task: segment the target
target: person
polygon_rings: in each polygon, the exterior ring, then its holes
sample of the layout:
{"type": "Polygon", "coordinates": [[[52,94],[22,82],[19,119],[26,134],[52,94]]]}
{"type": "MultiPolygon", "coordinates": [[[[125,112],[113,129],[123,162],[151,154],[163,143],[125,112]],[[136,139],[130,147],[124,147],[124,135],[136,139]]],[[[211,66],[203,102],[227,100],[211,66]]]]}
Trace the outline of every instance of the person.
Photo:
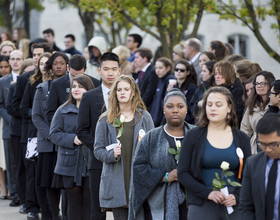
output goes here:
{"type": "MultiPolygon", "coordinates": [[[[42,43],[47,43],[47,41],[45,39],[41,38],[34,38],[36,39],[32,39],[30,42],[29,47],[29,58],[33,58],[34,57],[33,52],[33,47],[35,44],[42,43]]],[[[47,45],[50,49],[52,53],[54,51],[49,47],[48,43],[47,45]]],[[[37,57],[37,61],[39,58],[40,57],[37,57]]]]}
{"type": "Polygon", "coordinates": [[[178,180],[187,189],[188,219],[226,219],[225,207],[233,206],[234,212],[229,215],[229,219],[239,219],[238,204],[240,191],[240,187],[232,187],[227,183],[229,191],[229,195],[225,196],[222,192],[213,190],[213,181],[216,172],[221,177],[222,170],[220,166],[223,161],[229,162],[229,170],[235,174],[227,179],[233,181],[242,182],[242,166],[246,164],[247,158],[251,155],[249,139],[246,134],[242,132],[237,128],[238,124],[234,106],[234,100],[232,95],[228,89],[220,86],[216,86],[209,89],[204,95],[202,108],[197,125],[197,127],[188,132],[183,141],[179,159],[178,170],[178,180]],[[239,157],[243,158],[242,163],[239,157]]]}
{"type": "Polygon", "coordinates": [[[234,54],[234,49],[232,45],[233,44],[227,43],[225,41],[224,45],[227,47],[228,51],[227,49],[227,53],[226,57],[234,54]]]}
{"type": "Polygon", "coordinates": [[[50,46],[53,50],[53,51],[57,51],[58,52],[62,50],[58,47],[57,46],[54,40],[55,40],[55,37],[54,30],[50,28],[48,28],[44,30],[43,33],[44,39],[48,42],[50,46]]]}
{"type": "Polygon", "coordinates": [[[202,46],[202,44],[200,40],[196,38],[189,38],[185,43],[183,51],[184,53],[185,58],[189,60],[193,65],[197,75],[197,86],[199,86],[201,81],[201,69],[199,65],[199,59],[200,53],[202,46]]]}
{"type": "Polygon", "coordinates": [[[225,61],[229,61],[234,67],[235,65],[235,63],[241,60],[244,60],[244,57],[242,55],[236,54],[232,54],[234,55],[230,55],[224,58],[225,61]]]}
{"type": "Polygon", "coordinates": [[[248,60],[242,60],[237,62],[236,61],[235,66],[236,74],[243,84],[251,77],[252,77],[257,73],[261,71],[263,71],[258,63],[253,63],[248,60]]]}
{"type": "Polygon", "coordinates": [[[280,115],[275,113],[271,113],[263,116],[257,124],[256,129],[258,140],[257,144],[263,151],[249,158],[246,163],[244,171],[241,191],[240,196],[240,203],[239,207],[241,220],[246,220],[253,219],[260,220],[267,219],[265,220],[279,219],[280,208],[279,207],[279,184],[280,178],[279,174],[280,164],[280,150],[279,146],[280,138],[280,115]]]}
{"type": "Polygon", "coordinates": [[[158,81],[158,77],[155,72],[154,66],[150,63],[151,58],[152,59],[153,55],[151,50],[147,48],[138,48],[135,52],[135,60],[134,58],[135,67],[141,71],[138,76],[137,80],[137,84],[138,84],[140,90],[141,96],[148,111],[150,112],[152,105],[153,97],[156,91],[158,81]]]}
{"type": "Polygon", "coordinates": [[[233,96],[235,105],[237,118],[238,120],[238,124],[240,125],[242,118],[244,110],[244,102],[243,98],[244,92],[243,86],[239,79],[236,76],[235,71],[231,63],[227,61],[221,61],[217,62],[214,67],[214,71],[215,85],[222,86],[223,86],[229,89],[233,96]]]}
{"type": "Polygon", "coordinates": [[[256,154],[259,150],[257,149],[256,138],[257,140],[256,131],[256,126],[259,120],[263,117],[264,113],[268,110],[269,98],[269,92],[271,89],[272,82],[276,80],[274,76],[271,72],[263,71],[256,74],[253,82],[254,88],[247,101],[245,104],[246,106],[246,110],[243,117],[241,124],[240,130],[246,133],[250,139],[251,149],[252,154],[256,154]]]}
{"type": "Polygon", "coordinates": [[[103,167],[101,176],[99,201],[102,208],[112,208],[114,219],[118,220],[123,219],[128,219],[129,199],[131,175],[131,169],[136,148],[139,138],[140,132],[146,133],[154,127],[151,115],[145,110],[145,106],[141,98],[139,89],[134,79],[130,76],[126,76],[122,75],[116,80],[112,86],[110,95],[109,96],[109,108],[100,118],[95,129],[97,130],[95,137],[94,154],[97,159],[103,162],[103,167]],[[119,118],[122,116],[126,117],[123,123],[123,132],[121,137],[119,138],[120,144],[117,141],[117,134],[120,128],[113,127],[115,118],[119,118]],[[118,144],[114,148],[108,151],[106,147],[112,144],[118,144]],[[108,139],[104,139],[104,137],[109,137],[108,139]]]}
{"type": "Polygon", "coordinates": [[[199,65],[202,71],[202,69],[203,65],[207,62],[211,61],[215,61],[216,59],[216,57],[214,53],[210,51],[205,51],[201,53],[199,57],[199,65]]]}
{"type": "Polygon", "coordinates": [[[142,40],[142,37],[138,34],[129,34],[126,41],[126,46],[130,51],[131,56],[126,59],[130,62],[134,61],[135,57],[135,51],[141,46],[143,38],[142,40]]]}
{"type": "MultiPolygon", "coordinates": [[[[38,219],[39,206],[36,195],[35,191],[34,180],[34,176],[35,170],[34,161],[24,159],[22,164],[19,166],[23,169],[25,168],[26,173],[25,178],[26,176],[26,208],[27,216],[30,220],[33,219],[35,220],[38,219]]],[[[20,107],[24,92],[27,84],[31,75],[35,74],[35,70],[32,70],[21,75],[17,77],[17,81],[12,101],[13,109],[15,112],[20,113],[20,107]]],[[[32,49],[33,55],[33,59],[35,67],[38,68],[38,60],[41,54],[45,52],[53,52],[47,43],[38,43],[33,45],[32,49]]],[[[26,151],[28,136],[28,121],[26,118],[22,118],[21,142],[23,151],[27,152],[26,151]]]]}
{"type": "Polygon", "coordinates": [[[64,188],[66,191],[68,203],[68,220],[85,219],[90,219],[90,206],[89,183],[88,173],[87,169],[88,153],[89,149],[85,147],[81,141],[78,138],[76,134],[76,126],[79,107],[83,93],[94,88],[93,83],[87,75],[77,75],[72,80],[71,91],[68,100],[61,106],[57,110],[53,118],[50,128],[49,138],[54,144],[58,146],[58,153],[57,160],[54,172],[54,177],[52,187],[57,188],[64,188]]]}
{"type": "Polygon", "coordinates": [[[71,54],[69,55],[72,56],[76,54],[81,55],[83,54],[80,51],[76,50],[75,45],[75,36],[72,34],[67,34],[64,38],[64,42],[66,49],[66,50],[62,51],[67,54],[71,54]]]}
{"type": "Polygon", "coordinates": [[[14,29],[13,32],[12,38],[14,43],[15,43],[16,48],[18,48],[19,43],[21,39],[28,38],[28,35],[25,29],[20,27],[18,27],[14,29]]]}
{"type": "Polygon", "coordinates": [[[254,88],[253,82],[254,80],[254,76],[251,77],[247,80],[246,81],[244,84],[245,91],[244,96],[244,103],[245,101],[245,104],[248,99],[254,88]]]}
{"type": "Polygon", "coordinates": [[[130,63],[127,59],[129,56],[130,58],[130,53],[128,49],[125,46],[121,45],[113,49],[112,52],[118,55],[120,61],[121,75],[131,75],[132,73],[132,67],[130,63]]]}
{"type": "Polygon", "coordinates": [[[10,55],[11,52],[16,49],[16,48],[13,42],[9,41],[5,41],[1,43],[0,46],[0,55],[4,55],[6,56],[10,55]]]}
{"type": "Polygon", "coordinates": [[[0,55],[0,73],[1,77],[3,77],[9,74],[10,72],[11,74],[12,69],[9,63],[10,56],[2,55],[0,55]]]}
{"type": "Polygon", "coordinates": [[[216,40],[212,41],[211,40],[208,50],[214,53],[216,57],[216,60],[219,61],[223,60],[227,55],[229,53],[227,48],[223,42],[216,40]]]}
{"type": "Polygon", "coordinates": [[[119,64],[119,59],[117,55],[111,52],[107,52],[102,55],[100,62],[100,67],[98,70],[102,80],[102,84],[95,89],[87,92],[83,95],[79,109],[77,125],[77,136],[90,150],[89,158],[88,162],[89,176],[90,186],[91,208],[91,220],[99,219],[100,220],[106,220],[106,213],[101,211],[99,200],[99,191],[100,179],[102,167],[102,162],[96,159],[93,153],[93,148],[94,144],[95,136],[96,125],[100,115],[108,109],[109,105],[108,99],[111,87],[115,81],[119,76],[121,71],[119,64]]]}
{"type": "Polygon", "coordinates": [[[100,66],[100,62],[102,54],[106,52],[106,42],[104,38],[99,36],[97,37],[93,37],[88,44],[88,47],[90,59],[87,62],[87,68],[88,66],[86,73],[91,76],[99,80],[100,80],[100,76],[98,73],[98,67],[100,66]]]}
{"type": "MultiPolygon", "coordinates": [[[[64,76],[55,81],[51,84],[48,104],[47,109],[47,117],[49,122],[51,122],[53,116],[58,107],[64,103],[67,99],[68,95],[70,92],[70,88],[72,79],[76,76],[80,74],[85,74],[86,66],[86,62],[85,58],[81,55],[76,54],[72,56],[69,62],[69,72],[64,72],[61,70],[57,70],[57,72],[60,72],[65,74],[64,76]]],[[[65,61],[65,56],[62,55],[62,52],[59,52],[60,56],[57,57],[57,66],[63,65],[64,67],[65,61]]],[[[100,81],[92,77],[90,77],[95,87],[99,87],[100,81]]]]}
{"type": "Polygon", "coordinates": [[[272,87],[269,93],[270,103],[269,108],[266,112],[265,114],[272,113],[276,113],[280,114],[280,84],[280,80],[276,80],[272,83],[272,87]]]}
{"type": "Polygon", "coordinates": [[[183,59],[184,59],[184,53],[183,51],[184,47],[184,43],[186,42],[182,41],[178,44],[176,44],[173,48],[172,58],[173,62],[177,63],[179,61],[183,59]]]}
{"type": "Polygon", "coordinates": [[[175,88],[166,93],[163,110],[166,118],[166,124],[152,130],[145,135],[138,144],[135,154],[131,180],[131,189],[129,209],[129,219],[186,219],[187,211],[185,197],[177,178],[177,164],[173,155],[168,152],[169,147],[177,151],[177,146],[176,142],[182,143],[188,133],[194,126],[187,124],[184,120],[187,112],[186,99],[183,93],[179,89],[175,88]]]}
{"type": "MultiPolygon", "coordinates": [[[[24,163],[26,151],[21,145],[21,117],[19,113],[13,110],[12,101],[15,87],[17,82],[11,82],[7,94],[7,98],[5,106],[8,114],[12,116],[9,122],[9,133],[11,137],[11,150],[14,152],[16,165],[16,182],[17,192],[19,197],[20,205],[19,213],[27,214],[26,209],[26,176],[24,163]]],[[[27,58],[29,59],[24,60],[22,65],[20,69],[19,75],[22,75],[23,73],[31,71],[35,69],[35,67],[32,58],[27,58]]]]}
{"type": "Polygon", "coordinates": [[[2,32],[0,35],[0,44],[3,42],[9,40],[7,41],[12,41],[12,38],[10,32],[2,32]]]}
{"type": "Polygon", "coordinates": [[[87,62],[89,59],[90,59],[88,47],[85,47],[84,50],[83,55],[87,62]]]}
{"type": "MultiPolygon", "coordinates": [[[[54,80],[56,80],[65,75],[69,61],[68,57],[64,53],[56,52],[45,62],[44,71],[48,74],[44,76],[48,76],[51,72],[52,79],[47,81],[47,77],[44,77],[44,82],[38,85],[34,98],[33,106],[32,111],[32,119],[34,124],[38,130],[37,135],[39,138],[37,146],[38,152],[39,152],[37,164],[35,184],[40,187],[46,189],[47,200],[51,214],[53,220],[59,220],[61,216],[59,214],[60,190],[55,188],[51,188],[53,179],[55,164],[56,166],[57,153],[53,144],[49,139],[49,134],[50,124],[46,116],[46,110],[48,101],[50,96],[49,95],[50,87],[54,80]]],[[[64,218],[65,218],[65,203],[62,199],[62,206],[64,218]]]]}
{"type": "Polygon", "coordinates": [[[202,106],[203,96],[207,90],[213,86],[214,84],[214,77],[212,73],[214,69],[214,65],[215,65],[217,61],[208,61],[210,62],[206,62],[202,67],[202,70],[201,75],[202,81],[201,85],[197,88],[192,97],[189,103],[189,109],[196,120],[197,121],[199,113],[200,113],[200,109],[202,106]]]}
{"type": "Polygon", "coordinates": [[[8,188],[10,195],[14,197],[12,203],[11,201],[10,206],[19,206],[20,204],[17,192],[16,181],[16,164],[14,151],[12,150],[11,143],[11,138],[9,132],[9,123],[11,116],[7,112],[5,105],[7,100],[7,94],[10,83],[17,81],[17,77],[19,74],[21,66],[23,62],[23,53],[18,50],[13,50],[11,54],[9,62],[12,69],[11,73],[0,79],[0,115],[3,119],[2,136],[4,143],[6,166],[8,188]]]}
{"type": "MultiPolygon", "coordinates": [[[[177,80],[177,82],[176,86],[185,94],[187,101],[187,106],[189,106],[192,98],[196,90],[197,80],[197,76],[193,67],[193,65],[188,62],[184,60],[180,60],[180,61],[176,63],[174,70],[175,76],[177,80]]],[[[195,123],[194,122],[194,119],[190,108],[188,108],[187,116],[186,117],[185,121],[191,124],[195,123]]],[[[169,84],[167,90],[168,92],[173,86],[169,84]]]]}

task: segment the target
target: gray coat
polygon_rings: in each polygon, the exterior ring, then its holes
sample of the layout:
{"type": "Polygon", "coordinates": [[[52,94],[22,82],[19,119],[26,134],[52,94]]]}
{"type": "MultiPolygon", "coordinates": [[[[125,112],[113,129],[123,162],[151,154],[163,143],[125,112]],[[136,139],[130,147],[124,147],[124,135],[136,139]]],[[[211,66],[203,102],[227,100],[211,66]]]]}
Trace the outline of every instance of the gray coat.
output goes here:
{"type": "Polygon", "coordinates": [[[7,113],[7,111],[5,107],[7,96],[7,92],[8,94],[9,87],[13,79],[12,72],[4,77],[3,76],[0,80],[0,116],[4,119],[3,122],[3,131],[2,138],[4,139],[8,139],[10,138],[9,131],[9,121],[11,120],[11,116],[7,113]]]}
{"type": "Polygon", "coordinates": [[[32,121],[35,126],[37,129],[37,149],[39,153],[48,152],[52,152],[53,150],[53,143],[50,141],[48,139],[50,128],[48,121],[46,117],[46,110],[48,98],[48,93],[49,81],[45,81],[37,86],[37,89],[34,98],[33,102],[32,115],[32,121]]]}
{"type": "MultiPolygon", "coordinates": [[[[95,157],[99,160],[103,162],[103,167],[101,177],[99,197],[100,199],[100,206],[106,208],[115,208],[124,206],[128,205],[126,199],[124,178],[123,175],[123,167],[122,163],[121,156],[120,157],[116,175],[115,173],[116,161],[113,150],[107,151],[105,147],[112,144],[117,142],[116,128],[107,122],[107,117],[103,117],[103,119],[101,115],[101,120],[97,124],[95,137],[94,152],[95,157]]],[[[134,158],[135,151],[138,141],[138,135],[141,128],[146,132],[154,128],[153,120],[148,112],[144,111],[134,128],[133,147],[132,158],[134,158]]],[[[135,122],[139,116],[140,115],[136,115],[135,122]]],[[[130,165],[132,166],[133,159],[130,165]]]]}
{"type": "Polygon", "coordinates": [[[51,123],[49,139],[55,144],[58,145],[58,153],[57,162],[55,168],[54,173],[61,175],[70,176],[74,176],[74,181],[77,186],[81,186],[81,178],[87,176],[87,172],[86,161],[88,161],[88,148],[81,145],[78,146],[74,144],[74,142],[78,114],[78,108],[74,104],[70,104],[64,107],[60,106],[55,113],[51,123]]]}

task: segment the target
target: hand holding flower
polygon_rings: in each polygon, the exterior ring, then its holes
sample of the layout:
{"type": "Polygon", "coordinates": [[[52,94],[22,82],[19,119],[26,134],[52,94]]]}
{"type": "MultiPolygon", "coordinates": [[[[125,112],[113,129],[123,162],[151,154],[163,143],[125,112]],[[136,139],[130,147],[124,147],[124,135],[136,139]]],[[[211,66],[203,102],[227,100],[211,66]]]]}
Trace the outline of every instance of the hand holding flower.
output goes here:
{"type": "Polygon", "coordinates": [[[224,202],[225,198],[225,196],[222,192],[218,191],[213,191],[208,195],[208,199],[213,201],[217,204],[220,204],[218,203],[222,204],[224,202]]]}
{"type": "Polygon", "coordinates": [[[234,195],[233,194],[229,194],[229,195],[225,197],[225,200],[221,203],[223,204],[227,207],[234,206],[236,205],[236,199],[234,195]]]}
{"type": "Polygon", "coordinates": [[[121,153],[121,146],[117,146],[113,149],[114,153],[114,157],[117,159],[121,153]]]}

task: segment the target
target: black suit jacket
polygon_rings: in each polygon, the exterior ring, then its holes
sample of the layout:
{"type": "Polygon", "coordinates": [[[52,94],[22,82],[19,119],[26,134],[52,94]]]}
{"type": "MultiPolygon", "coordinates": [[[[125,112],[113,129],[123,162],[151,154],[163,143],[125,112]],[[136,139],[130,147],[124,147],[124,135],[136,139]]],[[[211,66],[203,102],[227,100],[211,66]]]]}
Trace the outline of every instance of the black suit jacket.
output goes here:
{"type": "MultiPolygon", "coordinates": [[[[70,93],[70,84],[69,73],[66,74],[58,79],[54,80],[51,85],[49,98],[47,108],[47,118],[50,124],[56,109],[65,102],[67,101],[69,93],[70,93]]],[[[96,89],[100,84],[100,81],[92,77],[87,75],[89,77],[90,77],[96,89]]]]}
{"type": "MultiPolygon", "coordinates": [[[[265,173],[267,161],[267,155],[263,152],[261,152],[249,158],[248,158],[244,171],[242,184],[240,196],[240,203],[239,208],[240,212],[240,216],[242,220],[265,220],[265,173]]],[[[280,205],[279,207],[279,214],[280,212],[280,205]]]]}
{"type": "MultiPolygon", "coordinates": [[[[36,70],[32,70],[34,71],[27,72],[17,77],[17,81],[13,97],[13,108],[19,115],[20,113],[20,106],[21,102],[25,89],[26,86],[29,80],[30,76],[34,74],[36,70]]],[[[28,130],[28,120],[24,119],[22,119],[22,129],[21,142],[23,143],[27,143],[27,142],[28,136],[27,138],[27,133],[25,133],[23,132],[28,130]]]]}
{"type": "Polygon", "coordinates": [[[102,169],[102,162],[97,160],[93,154],[93,148],[95,137],[95,131],[96,125],[100,116],[106,109],[101,86],[93,90],[84,93],[79,107],[77,129],[76,133],[78,137],[85,145],[91,149],[89,157],[89,169],[102,169]]]}
{"type": "Polygon", "coordinates": [[[138,76],[138,84],[142,99],[145,104],[147,109],[150,110],[150,109],[152,105],[153,98],[157,88],[158,80],[158,76],[156,75],[154,67],[153,68],[152,63],[147,69],[145,72],[141,81],[139,81],[140,79],[139,80],[140,73],[138,76]]]}

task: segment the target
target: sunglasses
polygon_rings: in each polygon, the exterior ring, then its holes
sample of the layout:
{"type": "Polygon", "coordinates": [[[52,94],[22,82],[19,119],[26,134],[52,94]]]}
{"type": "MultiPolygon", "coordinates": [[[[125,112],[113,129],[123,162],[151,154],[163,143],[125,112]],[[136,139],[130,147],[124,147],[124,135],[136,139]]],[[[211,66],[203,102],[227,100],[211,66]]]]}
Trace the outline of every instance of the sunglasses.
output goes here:
{"type": "Polygon", "coordinates": [[[177,72],[181,71],[179,72],[185,72],[186,70],[187,69],[183,69],[175,68],[174,70],[177,72]]]}

